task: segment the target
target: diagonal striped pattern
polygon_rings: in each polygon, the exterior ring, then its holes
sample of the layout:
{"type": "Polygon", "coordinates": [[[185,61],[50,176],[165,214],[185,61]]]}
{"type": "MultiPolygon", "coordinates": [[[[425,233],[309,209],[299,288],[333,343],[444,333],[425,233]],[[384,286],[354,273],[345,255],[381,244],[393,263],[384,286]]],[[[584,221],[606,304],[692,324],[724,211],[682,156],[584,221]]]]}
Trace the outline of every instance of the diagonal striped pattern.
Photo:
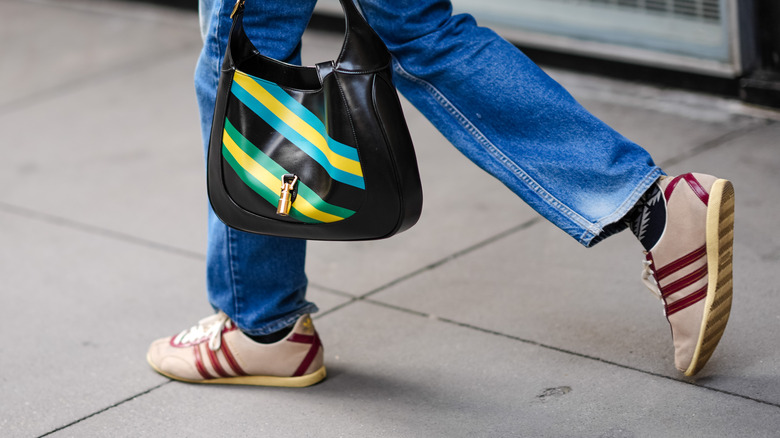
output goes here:
{"type": "Polygon", "coordinates": [[[668,300],[672,295],[678,293],[684,289],[696,284],[707,277],[708,271],[708,267],[706,257],[706,251],[698,249],[662,267],[656,267],[651,253],[648,252],[646,257],[652,264],[655,278],[662,296],[666,304],[666,313],[667,317],[694,304],[702,299],[706,297],[707,287],[706,283],[701,287],[686,296],[680,297],[673,301],[668,300]],[[677,272],[680,272],[686,268],[699,263],[699,267],[693,270],[689,273],[673,281],[667,282],[662,282],[662,280],[677,272]]]}
{"type": "Polygon", "coordinates": [[[687,287],[691,286],[706,276],[708,271],[706,262],[704,264],[694,271],[673,282],[661,287],[662,297],[666,298],[677,292],[681,291],[687,287]]]}
{"type": "MultiPolygon", "coordinates": [[[[207,338],[202,339],[202,340],[191,345],[195,367],[198,372],[204,379],[209,380],[215,379],[220,377],[225,378],[240,376],[245,376],[248,374],[239,366],[229,348],[225,342],[220,342],[220,348],[216,351],[212,351],[208,346],[207,338]],[[208,358],[208,362],[203,359],[208,358]],[[204,357],[203,350],[206,352],[204,357]]],[[[227,333],[238,329],[230,322],[229,326],[225,326],[220,334],[220,338],[227,333]]]]}
{"type": "Polygon", "coordinates": [[[318,335],[315,331],[313,335],[307,335],[295,333],[288,339],[289,342],[293,342],[307,344],[312,345],[303,360],[293,375],[295,377],[304,375],[314,360],[322,344],[318,335]]]}
{"type": "MultiPolygon", "coordinates": [[[[261,150],[280,166],[291,173],[296,175],[323,200],[330,204],[339,206],[349,210],[356,211],[361,207],[366,195],[365,189],[342,183],[331,178],[326,169],[316,161],[282,136],[238,99],[232,98],[227,106],[226,119],[247,141],[261,150]]],[[[238,205],[252,205],[257,207],[256,201],[243,200],[239,198],[235,201],[243,201],[238,205]]],[[[257,212],[263,215],[275,215],[275,207],[264,212],[257,212]]],[[[243,181],[236,181],[244,185],[243,181]]]]}
{"type": "MultiPolygon", "coordinates": [[[[223,136],[223,157],[244,183],[271,205],[275,207],[278,202],[282,176],[291,172],[282,167],[248,140],[226,118],[223,136]]],[[[297,184],[297,196],[292,205],[290,217],[306,223],[329,223],[339,221],[347,218],[354,214],[353,210],[348,209],[328,203],[302,181],[297,184]]]]}
{"type": "Polygon", "coordinates": [[[709,195],[699,182],[690,172],[673,178],[667,187],[664,192],[665,198],[669,200],[678,183],[682,180],[686,181],[691,189],[704,204],[704,205],[708,205],[709,201],[709,195]]]}
{"type": "Polygon", "coordinates": [[[363,174],[356,149],[332,139],[328,136],[326,127],[320,119],[276,84],[236,71],[231,89],[231,94],[263,120],[277,132],[322,166],[334,180],[360,188],[364,188],[363,174]]]}
{"type": "Polygon", "coordinates": [[[655,272],[655,277],[657,281],[661,281],[670,275],[691,264],[700,259],[706,255],[706,245],[703,245],[702,247],[675,261],[657,269],[655,272]]]}

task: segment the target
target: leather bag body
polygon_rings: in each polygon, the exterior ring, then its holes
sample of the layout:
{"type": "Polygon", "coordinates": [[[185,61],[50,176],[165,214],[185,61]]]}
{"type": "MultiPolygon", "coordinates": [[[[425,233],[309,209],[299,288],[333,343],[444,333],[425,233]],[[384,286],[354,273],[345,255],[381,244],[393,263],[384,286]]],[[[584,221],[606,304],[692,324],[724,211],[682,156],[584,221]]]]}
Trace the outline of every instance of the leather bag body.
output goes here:
{"type": "Polygon", "coordinates": [[[385,238],[412,227],[420,217],[422,205],[422,189],[413,145],[392,79],[391,57],[384,44],[366,22],[351,0],[340,0],[345,13],[346,27],[344,42],[338,59],[308,67],[295,66],[261,55],[250,42],[243,29],[243,0],[239,0],[234,13],[233,25],[221,73],[207,160],[208,194],[215,213],[229,226],[243,231],[285,237],[321,240],[364,240],[385,238]]]}

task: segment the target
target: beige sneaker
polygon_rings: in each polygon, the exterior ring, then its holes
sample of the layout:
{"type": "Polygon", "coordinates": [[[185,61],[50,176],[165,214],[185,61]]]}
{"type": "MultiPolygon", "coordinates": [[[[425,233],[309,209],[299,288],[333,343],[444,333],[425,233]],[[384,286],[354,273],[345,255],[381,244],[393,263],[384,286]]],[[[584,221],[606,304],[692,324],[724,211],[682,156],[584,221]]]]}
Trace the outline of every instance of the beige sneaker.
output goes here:
{"type": "Polygon", "coordinates": [[[732,298],[732,267],[734,212],[734,190],[731,182],[708,175],[688,173],[677,177],[665,177],[658,183],[664,194],[667,218],[664,233],[656,245],[646,254],[645,269],[643,275],[644,282],[664,303],[666,316],[670,324],[675,348],[675,366],[687,376],[692,376],[701,370],[713,353],[725,329],[730,313],[732,298]]]}
{"type": "Polygon", "coordinates": [[[173,379],[187,382],[295,387],[311,386],[325,378],[326,372],[323,362],[323,347],[309,315],[301,316],[288,336],[277,342],[269,344],[257,343],[242,333],[222,311],[202,320],[196,325],[172,337],[159,339],[152,343],[147,355],[148,363],[159,373],[173,379]]]}

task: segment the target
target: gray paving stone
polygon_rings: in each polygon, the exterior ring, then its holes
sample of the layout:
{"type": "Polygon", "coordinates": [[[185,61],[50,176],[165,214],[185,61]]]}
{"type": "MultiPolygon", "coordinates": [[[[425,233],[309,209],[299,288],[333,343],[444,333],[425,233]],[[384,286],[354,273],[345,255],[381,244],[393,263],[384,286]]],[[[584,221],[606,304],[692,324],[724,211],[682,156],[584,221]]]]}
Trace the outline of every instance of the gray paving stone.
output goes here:
{"type": "MultiPolygon", "coordinates": [[[[612,238],[589,250],[580,247],[549,224],[542,223],[375,295],[373,299],[421,312],[428,313],[639,369],[676,378],[681,376],[673,369],[671,338],[659,304],[647,293],[639,280],[641,253],[632,236],[626,233],[612,238]]],[[[771,376],[780,374],[779,354],[773,346],[780,332],[777,288],[771,276],[780,245],[777,236],[765,231],[773,228],[772,219],[778,215],[776,186],[765,184],[773,178],[780,163],[775,152],[778,126],[770,126],[722,146],[711,152],[688,160],[670,170],[694,169],[730,177],[737,186],[737,220],[735,250],[735,303],[727,331],[710,363],[699,375],[698,383],[775,403],[780,403],[780,381],[771,376]]]]}
{"type": "MultiPolygon", "coordinates": [[[[179,332],[212,312],[206,301],[203,260],[143,245],[124,242],[108,237],[0,211],[0,296],[7,305],[0,323],[0,333],[4,334],[0,343],[0,407],[0,437],[39,435],[88,415],[166,381],[150,369],[144,360],[148,344],[154,339],[179,332]]],[[[312,288],[309,295],[325,311],[346,302],[349,298],[312,288]]]]}
{"type": "Polygon", "coordinates": [[[4,43],[0,49],[0,57],[3,61],[0,71],[0,114],[16,105],[26,105],[28,100],[39,101],[48,95],[59,94],[65,89],[85,87],[94,81],[100,82],[108,75],[117,74],[126,69],[135,69],[140,64],[148,67],[162,56],[193,45],[198,42],[197,26],[187,25],[194,14],[146,5],[142,6],[133,3],[76,1],[72,0],[38,1],[9,0],[0,3],[1,34],[4,43]]]}
{"type": "Polygon", "coordinates": [[[630,370],[435,320],[359,302],[321,320],[318,324],[323,335],[329,364],[329,378],[308,389],[201,387],[174,382],[52,436],[210,436],[217,435],[294,437],[301,436],[339,437],[362,436],[399,437],[504,436],[543,437],[623,436],[640,437],[695,436],[774,436],[780,423],[777,408],[682,383],[630,370]]]}
{"type": "Polygon", "coordinates": [[[672,374],[669,330],[663,317],[660,303],[645,291],[639,280],[641,253],[633,238],[627,235],[616,236],[588,251],[549,223],[541,223],[502,240],[450,261],[444,265],[372,296],[375,300],[500,332],[548,345],[654,372],[672,374]]]}
{"type": "Polygon", "coordinates": [[[209,310],[203,295],[203,262],[136,245],[122,245],[113,240],[0,212],[1,245],[0,250],[0,276],[3,280],[0,292],[7,307],[0,321],[0,369],[1,405],[0,436],[27,436],[43,433],[165,381],[147,370],[144,361],[145,345],[156,337],[185,328],[172,326],[209,310]]]}
{"type": "Polygon", "coordinates": [[[191,76],[197,50],[188,49],[151,69],[107,80],[83,90],[54,97],[42,103],[0,117],[0,128],[4,133],[4,144],[14,149],[0,164],[0,201],[72,220],[193,251],[205,253],[206,205],[204,163],[191,76]],[[158,80],[174,74],[178,79],[158,80]]]}
{"type": "Polygon", "coordinates": [[[554,69],[546,69],[550,75],[563,85],[590,111],[616,130],[642,146],[650,152],[655,162],[663,167],[668,163],[689,152],[693,147],[715,141],[734,132],[763,124],[765,120],[752,116],[751,109],[740,106],[735,101],[697,93],[663,89],[642,84],[613,80],[554,69]]]}

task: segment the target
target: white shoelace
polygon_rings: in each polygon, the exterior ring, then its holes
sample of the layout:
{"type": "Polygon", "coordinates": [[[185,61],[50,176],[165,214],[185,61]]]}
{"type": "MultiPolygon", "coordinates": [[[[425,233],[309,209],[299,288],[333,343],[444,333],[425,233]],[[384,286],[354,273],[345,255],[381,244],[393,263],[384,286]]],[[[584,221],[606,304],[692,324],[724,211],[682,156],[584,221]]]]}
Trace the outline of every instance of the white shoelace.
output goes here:
{"type": "Polygon", "coordinates": [[[221,334],[225,326],[231,321],[225,313],[220,311],[219,313],[200,320],[197,325],[183,331],[174,338],[174,343],[186,344],[191,343],[196,343],[204,339],[209,338],[208,346],[211,351],[217,351],[221,346],[221,334]]]}
{"type": "Polygon", "coordinates": [[[663,297],[653,275],[653,271],[651,267],[652,263],[648,260],[644,260],[643,263],[642,281],[651,293],[663,302],[663,297]]]}

